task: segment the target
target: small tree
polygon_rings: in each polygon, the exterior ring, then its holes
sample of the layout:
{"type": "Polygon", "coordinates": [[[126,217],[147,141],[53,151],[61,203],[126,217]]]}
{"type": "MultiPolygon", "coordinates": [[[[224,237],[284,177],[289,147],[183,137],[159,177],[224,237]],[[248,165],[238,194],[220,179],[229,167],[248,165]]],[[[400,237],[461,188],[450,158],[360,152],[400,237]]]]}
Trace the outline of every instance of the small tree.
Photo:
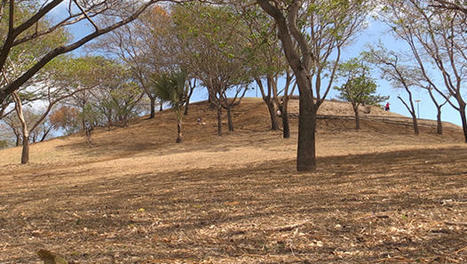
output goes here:
{"type": "Polygon", "coordinates": [[[183,71],[178,71],[180,72],[165,73],[155,78],[154,83],[157,96],[163,100],[171,105],[177,117],[177,136],[176,143],[182,143],[182,122],[183,116],[184,106],[187,101],[187,96],[189,93],[190,89],[189,85],[186,85],[187,79],[187,74],[183,71]]]}
{"type": "Polygon", "coordinates": [[[339,70],[339,75],[347,80],[345,82],[341,87],[334,87],[334,89],[340,92],[339,98],[351,103],[355,115],[356,129],[359,130],[360,128],[359,105],[375,105],[388,99],[390,97],[377,95],[376,92],[377,86],[373,79],[369,75],[369,68],[356,59],[353,59],[340,65],[339,70]]]}

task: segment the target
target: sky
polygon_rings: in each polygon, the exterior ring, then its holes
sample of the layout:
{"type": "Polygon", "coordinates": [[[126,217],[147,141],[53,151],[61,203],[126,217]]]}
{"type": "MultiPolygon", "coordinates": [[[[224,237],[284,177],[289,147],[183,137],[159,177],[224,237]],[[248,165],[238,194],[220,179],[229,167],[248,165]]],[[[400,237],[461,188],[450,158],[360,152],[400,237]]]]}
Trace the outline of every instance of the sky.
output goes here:
{"type": "MultiPolygon", "coordinates": [[[[352,44],[347,47],[343,50],[343,60],[358,56],[361,52],[366,50],[369,44],[376,45],[380,40],[388,50],[403,51],[408,49],[402,41],[395,39],[393,35],[388,31],[388,27],[381,23],[376,21],[371,21],[366,29],[358,34],[352,44]]],[[[407,99],[407,95],[404,90],[393,88],[390,83],[382,79],[377,71],[373,71],[373,77],[377,80],[378,88],[378,94],[386,96],[390,96],[389,102],[391,106],[391,111],[406,116],[410,115],[408,111],[402,103],[396,98],[400,96],[407,99]]],[[[420,89],[415,89],[413,93],[414,95],[414,100],[420,100],[416,105],[417,115],[423,119],[436,119],[436,109],[432,101],[427,92],[420,89]]],[[[450,122],[461,126],[461,120],[458,112],[448,104],[443,107],[442,117],[443,121],[450,122]]],[[[70,27],[70,31],[76,40],[92,30],[92,26],[87,21],[70,27]]],[[[192,100],[194,102],[207,99],[207,93],[204,88],[196,90],[192,100]]],[[[254,88],[247,93],[248,97],[260,96],[260,94],[255,86],[251,86],[254,88]]],[[[64,11],[63,7],[55,9],[53,16],[60,17],[60,13],[64,11]]],[[[82,55],[86,52],[85,48],[81,48],[73,52],[77,56],[82,55]]],[[[336,98],[338,93],[333,89],[326,99],[336,98]]]]}

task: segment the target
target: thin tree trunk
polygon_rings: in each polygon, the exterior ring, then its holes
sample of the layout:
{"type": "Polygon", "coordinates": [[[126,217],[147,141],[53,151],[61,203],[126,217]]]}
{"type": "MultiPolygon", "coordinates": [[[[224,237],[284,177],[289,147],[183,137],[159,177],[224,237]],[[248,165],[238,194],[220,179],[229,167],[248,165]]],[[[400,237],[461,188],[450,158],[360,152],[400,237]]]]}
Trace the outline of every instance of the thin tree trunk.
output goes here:
{"type": "Polygon", "coordinates": [[[22,149],[21,164],[27,164],[29,161],[29,131],[24,117],[21,100],[17,93],[13,91],[12,95],[14,99],[15,103],[15,108],[18,118],[19,119],[22,126],[22,144],[23,148],[22,149]]]}
{"type": "Polygon", "coordinates": [[[218,136],[222,136],[222,108],[219,104],[217,107],[217,119],[218,127],[217,132],[218,136]]]}
{"type": "MultiPolygon", "coordinates": [[[[271,121],[271,130],[278,130],[279,128],[278,122],[273,100],[269,97],[264,99],[268,109],[271,121]]],[[[282,114],[282,111],[281,112],[282,114]]]]}
{"type": "Polygon", "coordinates": [[[234,129],[232,117],[231,110],[231,106],[228,106],[227,109],[228,126],[229,131],[232,132],[234,131],[234,129]]]}
{"type": "Polygon", "coordinates": [[[459,110],[461,117],[462,124],[464,135],[465,143],[467,143],[467,121],[465,109],[465,105],[463,106],[461,106],[459,110]]]}
{"type": "Polygon", "coordinates": [[[409,95],[410,108],[409,106],[399,95],[398,98],[405,106],[411,115],[412,116],[412,120],[414,132],[417,135],[419,135],[419,130],[418,125],[417,118],[414,106],[412,100],[412,95],[408,89],[406,89],[409,95]]]}
{"type": "Polygon", "coordinates": [[[182,122],[181,118],[178,117],[177,120],[177,136],[176,143],[181,143],[182,141],[182,122]]]}
{"type": "Polygon", "coordinates": [[[21,137],[18,133],[16,136],[16,142],[15,146],[18,147],[21,143],[22,145],[21,141],[21,137]]]}
{"type": "Polygon", "coordinates": [[[437,133],[438,135],[442,135],[443,133],[443,128],[441,114],[442,114],[441,111],[441,107],[438,107],[437,110],[437,133]]]}
{"type": "Polygon", "coordinates": [[[165,102],[161,101],[160,102],[160,107],[159,111],[162,112],[163,110],[163,103],[165,102]]]}
{"type": "Polygon", "coordinates": [[[151,119],[155,118],[155,112],[156,102],[156,98],[152,97],[150,97],[150,115],[149,119],[151,119]]]}
{"type": "Polygon", "coordinates": [[[188,96],[187,101],[184,108],[184,113],[182,114],[187,115],[188,115],[189,109],[190,98],[188,96]]]}
{"type": "Polygon", "coordinates": [[[356,121],[355,126],[356,124],[355,128],[356,130],[360,130],[360,118],[358,109],[358,105],[354,106],[353,107],[353,108],[355,116],[355,123],[356,121]]]}

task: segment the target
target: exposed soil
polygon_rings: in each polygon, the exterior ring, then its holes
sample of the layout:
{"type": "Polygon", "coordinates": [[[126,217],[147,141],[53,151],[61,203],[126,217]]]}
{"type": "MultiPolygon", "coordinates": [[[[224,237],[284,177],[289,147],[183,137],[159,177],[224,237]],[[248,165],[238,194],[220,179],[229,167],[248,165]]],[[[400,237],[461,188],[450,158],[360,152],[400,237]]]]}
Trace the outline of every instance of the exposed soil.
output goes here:
{"type": "MultiPolygon", "coordinates": [[[[445,136],[435,135],[435,127],[422,127],[420,136],[412,135],[410,126],[390,124],[378,121],[362,120],[362,131],[355,132],[352,120],[320,120],[318,131],[318,171],[311,173],[295,172],[296,132],[287,140],[282,140],[280,131],[268,131],[267,109],[258,101],[249,98],[234,114],[236,132],[220,137],[215,136],[215,112],[208,111],[205,104],[195,104],[185,122],[184,144],[175,144],[175,115],[168,110],[153,120],[139,120],[129,127],[96,132],[91,147],[78,135],[33,145],[30,166],[17,165],[20,149],[8,149],[0,152],[0,241],[0,263],[41,263],[35,251],[44,248],[58,253],[73,263],[416,263],[467,263],[467,145],[463,144],[461,130],[453,126],[446,127],[445,136]],[[200,116],[207,123],[204,127],[195,122],[200,116]]],[[[293,118],[291,127],[296,131],[296,122],[293,118]]]]}

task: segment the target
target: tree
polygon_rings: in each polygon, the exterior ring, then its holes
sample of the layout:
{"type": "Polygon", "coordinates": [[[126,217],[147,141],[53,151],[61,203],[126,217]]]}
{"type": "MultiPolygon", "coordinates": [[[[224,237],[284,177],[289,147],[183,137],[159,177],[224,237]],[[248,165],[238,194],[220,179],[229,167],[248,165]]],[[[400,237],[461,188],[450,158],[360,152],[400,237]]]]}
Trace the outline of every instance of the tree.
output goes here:
{"type": "Polygon", "coordinates": [[[54,129],[63,129],[66,135],[70,135],[71,134],[79,131],[79,110],[73,107],[64,105],[59,108],[50,114],[49,121],[54,129]]]}
{"type": "Polygon", "coordinates": [[[251,48],[248,44],[246,37],[248,33],[246,26],[231,8],[227,6],[216,6],[193,3],[175,7],[172,14],[176,28],[176,33],[180,41],[184,60],[183,64],[197,79],[201,80],[208,91],[210,102],[217,108],[218,136],[222,135],[222,112],[224,108],[227,112],[229,130],[233,132],[232,108],[240,103],[252,78],[252,55],[251,48]]]}
{"type": "Polygon", "coordinates": [[[114,1],[106,0],[86,1],[64,0],[53,0],[40,3],[33,1],[18,1],[11,0],[0,2],[0,20],[2,35],[6,37],[0,41],[0,72],[3,72],[9,59],[13,56],[15,48],[21,48],[28,45],[31,41],[38,40],[57,31],[82,21],[86,21],[93,26],[94,31],[77,40],[71,40],[64,44],[59,44],[50,46],[48,51],[42,56],[38,57],[34,57],[34,61],[27,67],[16,77],[0,88],[0,105],[4,103],[9,97],[38,72],[50,61],[60,55],[74,50],[94,39],[119,27],[129,23],[134,20],[151,5],[160,0],[136,1],[114,1]],[[50,14],[60,6],[68,7],[63,18],[59,22],[55,23],[50,21],[50,14]],[[106,19],[113,18],[117,20],[109,25],[101,27],[99,22],[106,19]],[[28,9],[28,14],[24,16],[19,15],[24,9],[28,9]],[[38,23],[42,23],[46,26],[40,27],[38,23]]]}
{"type": "Polygon", "coordinates": [[[294,73],[299,91],[299,133],[297,157],[297,171],[311,171],[316,169],[316,156],[315,141],[316,117],[319,106],[323,103],[332,85],[340,59],[342,47],[350,41],[352,36],[362,28],[369,8],[369,1],[325,0],[276,1],[264,0],[256,0],[261,8],[274,19],[286,58],[294,73]],[[327,74],[328,84],[322,88],[322,83],[327,74]]]}
{"type": "Polygon", "coordinates": [[[176,143],[181,143],[183,139],[182,132],[182,125],[184,106],[187,101],[187,96],[190,91],[190,87],[187,83],[187,74],[183,71],[167,73],[165,73],[159,76],[155,77],[154,82],[157,96],[166,102],[170,103],[177,117],[177,136],[176,143]]]}
{"type": "Polygon", "coordinates": [[[391,82],[394,87],[404,89],[408,96],[408,100],[404,100],[401,96],[397,97],[403,104],[409,112],[412,118],[413,127],[415,135],[419,135],[418,119],[416,113],[413,95],[413,89],[419,87],[420,82],[419,82],[421,73],[415,68],[406,64],[402,64],[399,56],[394,52],[388,51],[382,47],[378,50],[371,48],[370,51],[365,53],[365,56],[368,61],[378,66],[381,72],[381,77],[391,82]]]}
{"type": "Polygon", "coordinates": [[[396,36],[407,44],[413,60],[412,66],[420,72],[422,86],[431,89],[446,100],[451,106],[459,112],[463,129],[465,141],[467,144],[467,125],[465,87],[467,73],[465,66],[467,60],[465,30],[466,13],[454,8],[438,8],[435,3],[442,4],[446,7],[453,7],[460,2],[454,1],[425,1],[415,0],[393,1],[387,0],[387,7],[383,9],[382,18],[393,30],[396,36]]]}
{"type": "Polygon", "coordinates": [[[339,98],[351,103],[355,115],[356,125],[356,129],[360,130],[360,126],[359,105],[376,105],[381,102],[386,101],[389,97],[377,95],[376,92],[377,86],[374,80],[369,76],[370,72],[369,68],[357,59],[352,59],[339,65],[339,76],[345,80],[345,83],[339,87],[335,87],[333,88],[340,92],[339,98]]]}

